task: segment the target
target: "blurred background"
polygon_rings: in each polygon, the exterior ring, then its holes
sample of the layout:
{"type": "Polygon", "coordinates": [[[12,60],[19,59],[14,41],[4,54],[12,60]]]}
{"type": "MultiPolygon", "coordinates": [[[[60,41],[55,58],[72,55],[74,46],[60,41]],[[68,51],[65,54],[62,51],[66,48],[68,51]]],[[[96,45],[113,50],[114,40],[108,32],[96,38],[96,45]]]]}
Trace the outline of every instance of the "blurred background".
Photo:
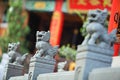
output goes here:
{"type": "MultiPolygon", "coordinates": [[[[48,31],[48,29],[51,33],[51,37],[50,42],[52,46],[59,45],[60,50],[59,48],[58,54],[55,57],[55,58],[58,62],[62,62],[66,60],[68,60],[75,61],[75,57],[76,53],[77,45],[80,45],[84,38],[85,34],[85,32],[83,28],[83,24],[85,23],[87,15],[88,10],[93,9],[102,9],[107,8],[109,12],[109,16],[110,14],[112,0],[0,0],[0,56],[2,56],[2,54],[7,52],[8,43],[13,42],[17,42],[18,40],[21,44],[20,48],[20,52],[23,54],[25,53],[29,53],[32,55],[34,55],[36,50],[35,48],[36,38],[36,31],[48,31]]],[[[109,17],[108,15],[108,19],[109,21],[109,17]]],[[[73,66],[75,65],[73,64],[72,64],[73,66]]],[[[67,67],[66,71],[68,69],[67,67]]]]}

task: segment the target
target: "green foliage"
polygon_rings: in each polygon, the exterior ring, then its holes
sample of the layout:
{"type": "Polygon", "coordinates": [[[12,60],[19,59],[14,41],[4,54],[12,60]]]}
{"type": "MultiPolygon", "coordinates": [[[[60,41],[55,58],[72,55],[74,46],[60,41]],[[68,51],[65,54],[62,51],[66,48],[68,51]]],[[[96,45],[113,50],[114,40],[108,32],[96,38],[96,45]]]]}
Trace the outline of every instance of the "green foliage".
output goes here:
{"type": "Polygon", "coordinates": [[[66,45],[68,46],[62,46],[59,50],[60,56],[64,56],[67,60],[71,60],[75,61],[75,57],[77,52],[75,52],[77,51],[69,46],[71,45],[66,45]]]}
{"type": "MultiPolygon", "coordinates": [[[[86,33],[86,28],[85,27],[87,23],[87,21],[85,21],[83,26],[80,28],[80,33],[81,31],[82,36],[86,36],[87,32],[86,33]]],[[[83,17],[85,16],[82,16],[80,12],[78,11],[74,12],[78,15],[81,20],[82,18],[82,21],[84,21],[83,17]]]]}
{"type": "Polygon", "coordinates": [[[7,49],[9,41],[10,42],[18,42],[19,40],[20,44],[20,50],[23,52],[27,52],[27,44],[28,44],[25,39],[26,35],[29,31],[29,27],[27,26],[23,26],[24,22],[24,21],[26,17],[22,15],[22,4],[23,0],[9,0],[10,7],[9,8],[7,12],[7,18],[8,26],[8,30],[7,34],[3,37],[0,38],[0,47],[1,47],[3,52],[5,52],[7,49]]]}
{"type": "Polygon", "coordinates": [[[84,35],[84,38],[87,34],[86,30],[87,22],[88,21],[84,22],[83,26],[82,27],[81,29],[80,27],[80,31],[83,37],[84,35]]]}
{"type": "Polygon", "coordinates": [[[0,63],[2,59],[2,56],[0,56],[0,63]]]}

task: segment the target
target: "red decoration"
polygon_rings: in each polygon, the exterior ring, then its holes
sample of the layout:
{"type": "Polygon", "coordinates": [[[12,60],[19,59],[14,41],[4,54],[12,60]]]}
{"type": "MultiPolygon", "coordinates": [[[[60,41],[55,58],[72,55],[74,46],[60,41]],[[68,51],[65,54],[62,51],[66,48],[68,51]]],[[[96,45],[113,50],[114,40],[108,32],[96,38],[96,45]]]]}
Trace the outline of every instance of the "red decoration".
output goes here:
{"type": "Polygon", "coordinates": [[[96,9],[97,8],[102,9],[107,8],[110,12],[111,8],[112,0],[68,0],[68,7],[70,11],[77,10],[84,11],[88,11],[90,9],[96,9]]]}
{"type": "MultiPolygon", "coordinates": [[[[115,20],[116,16],[115,18],[116,13],[120,13],[120,0],[113,0],[111,12],[109,25],[108,32],[109,33],[114,29],[118,27],[118,22],[117,24],[115,20]]],[[[120,44],[114,44],[114,56],[118,56],[119,55],[120,45],[120,44]]],[[[120,15],[119,14],[119,16],[120,16],[120,15]]]]}
{"type": "Polygon", "coordinates": [[[53,14],[50,26],[50,30],[51,34],[50,43],[52,46],[59,45],[60,44],[61,34],[62,34],[63,22],[64,17],[62,11],[61,12],[63,1],[64,0],[56,0],[56,4],[54,13],[53,14]]]}

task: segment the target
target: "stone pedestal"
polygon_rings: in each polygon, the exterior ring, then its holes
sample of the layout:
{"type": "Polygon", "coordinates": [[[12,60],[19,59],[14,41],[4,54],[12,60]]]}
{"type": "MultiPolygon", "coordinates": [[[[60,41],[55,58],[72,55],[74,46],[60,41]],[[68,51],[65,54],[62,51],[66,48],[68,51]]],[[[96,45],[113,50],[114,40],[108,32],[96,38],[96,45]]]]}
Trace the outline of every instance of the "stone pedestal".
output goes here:
{"type": "Polygon", "coordinates": [[[28,74],[24,74],[23,76],[18,76],[12,77],[8,80],[28,80],[28,74]]]}
{"type": "Polygon", "coordinates": [[[21,76],[23,73],[23,66],[21,65],[17,65],[12,63],[8,63],[5,68],[5,73],[3,79],[3,80],[7,80],[11,77],[16,76],[21,76]]]}
{"type": "Polygon", "coordinates": [[[39,74],[48,73],[52,73],[54,70],[55,60],[54,59],[50,59],[38,58],[32,57],[30,62],[29,69],[28,80],[36,80],[39,74]]]}
{"type": "Polygon", "coordinates": [[[120,56],[114,56],[112,62],[112,66],[110,67],[120,67],[120,56]]]}
{"type": "Polygon", "coordinates": [[[76,63],[75,74],[74,80],[88,80],[88,78],[89,72],[90,72],[94,69],[96,68],[109,67],[111,66],[113,51],[114,50],[106,48],[101,48],[97,46],[85,45],[86,46],[79,45],[77,51],[78,55],[77,53],[76,59],[76,63]]]}
{"type": "Polygon", "coordinates": [[[101,68],[99,69],[95,69],[90,72],[89,76],[89,80],[120,80],[120,68],[101,68]]]}
{"type": "Polygon", "coordinates": [[[52,73],[40,74],[37,78],[37,80],[74,80],[74,71],[63,71],[65,72],[60,72],[52,73]]]}

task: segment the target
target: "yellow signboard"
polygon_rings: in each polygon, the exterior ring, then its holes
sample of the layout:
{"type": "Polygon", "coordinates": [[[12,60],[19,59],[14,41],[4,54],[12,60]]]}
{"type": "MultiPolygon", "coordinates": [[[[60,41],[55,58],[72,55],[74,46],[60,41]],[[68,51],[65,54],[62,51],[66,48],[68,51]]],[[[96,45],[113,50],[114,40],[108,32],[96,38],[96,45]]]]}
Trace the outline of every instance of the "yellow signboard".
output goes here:
{"type": "Polygon", "coordinates": [[[35,1],[34,8],[38,9],[42,9],[46,8],[46,3],[44,2],[38,2],[40,1],[36,2],[35,1]]]}

